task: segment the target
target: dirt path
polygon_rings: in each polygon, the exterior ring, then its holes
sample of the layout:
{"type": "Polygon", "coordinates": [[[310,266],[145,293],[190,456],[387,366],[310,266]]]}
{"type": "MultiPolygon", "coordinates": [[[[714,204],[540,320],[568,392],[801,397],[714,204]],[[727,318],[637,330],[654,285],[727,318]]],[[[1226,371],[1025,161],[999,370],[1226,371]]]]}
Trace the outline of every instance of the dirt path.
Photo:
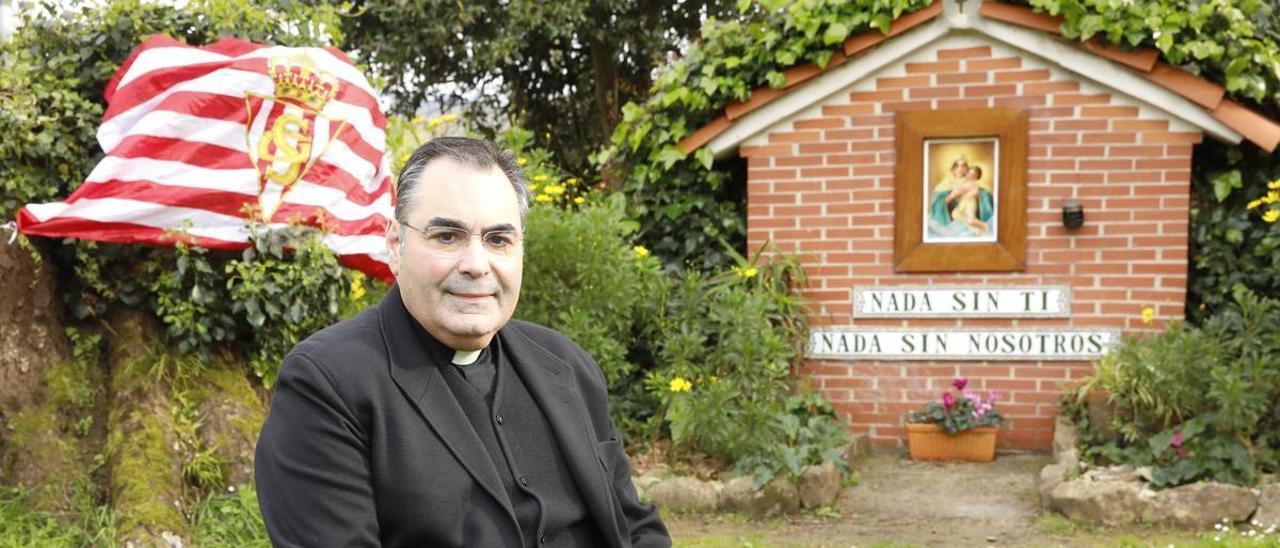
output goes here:
{"type": "Polygon", "coordinates": [[[1060,530],[1037,523],[1041,513],[1035,484],[1040,469],[1051,461],[1047,455],[1001,455],[992,463],[916,463],[896,451],[874,453],[861,472],[861,483],[844,491],[835,508],[839,516],[822,517],[812,514],[753,521],[740,516],[665,516],[677,546],[719,547],[760,546],[1010,546],[1089,546],[1116,540],[1115,532],[1100,537],[1094,532],[1078,530],[1066,520],[1048,520],[1060,530]]]}

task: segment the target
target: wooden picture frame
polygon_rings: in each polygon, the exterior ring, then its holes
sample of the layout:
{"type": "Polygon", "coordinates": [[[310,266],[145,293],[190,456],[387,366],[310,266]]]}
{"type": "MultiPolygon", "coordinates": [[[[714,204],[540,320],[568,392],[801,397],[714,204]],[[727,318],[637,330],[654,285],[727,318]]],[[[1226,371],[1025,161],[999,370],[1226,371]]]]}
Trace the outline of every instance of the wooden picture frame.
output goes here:
{"type": "Polygon", "coordinates": [[[1025,270],[1026,226],[1026,169],[1028,114],[1022,109],[968,109],[900,112],[896,117],[895,225],[894,266],[896,272],[1008,272],[1025,270]]]}

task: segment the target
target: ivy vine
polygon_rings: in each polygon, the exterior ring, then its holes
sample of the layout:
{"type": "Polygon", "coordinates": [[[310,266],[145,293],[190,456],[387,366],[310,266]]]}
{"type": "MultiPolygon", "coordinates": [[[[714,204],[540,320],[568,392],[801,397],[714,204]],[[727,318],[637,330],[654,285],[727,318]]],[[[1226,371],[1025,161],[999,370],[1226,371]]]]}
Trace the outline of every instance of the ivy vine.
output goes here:
{"type": "Polygon", "coordinates": [[[814,63],[824,68],[847,37],[873,28],[886,33],[895,18],[930,5],[930,0],[807,0],[796,2],[777,0],[739,1],[740,20],[709,20],[702,29],[702,41],[690,47],[684,56],[659,67],[653,95],[642,104],[631,103],[623,107],[623,119],[599,159],[608,164],[623,166],[624,190],[629,196],[633,214],[641,223],[640,239],[669,265],[709,268],[733,263],[718,241],[723,240],[741,247],[745,233],[743,185],[735,184],[734,171],[742,169],[739,161],[717,164],[707,148],[688,155],[677,145],[733,100],[748,100],[753,89],[767,85],[778,89],[786,83],[782,70],[799,63],[814,63]]]}

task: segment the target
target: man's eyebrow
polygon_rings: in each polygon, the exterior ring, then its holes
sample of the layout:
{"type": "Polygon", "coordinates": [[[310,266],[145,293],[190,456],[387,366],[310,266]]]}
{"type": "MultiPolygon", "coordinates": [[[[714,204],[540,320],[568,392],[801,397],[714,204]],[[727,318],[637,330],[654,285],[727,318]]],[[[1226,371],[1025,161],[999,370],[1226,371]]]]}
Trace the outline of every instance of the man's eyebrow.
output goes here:
{"type": "MultiPolygon", "coordinates": [[[[425,228],[440,226],[469,230],[469,226],[457,219],[442,217],[434,217],[427,222],[425,228]]],[[[518,229],[512,223],[501,223],[488,226],[481,230],[482,234],[501,231],[514,232],[518,232],[518,229]]]]}
{"type": "Polygon", "coordinates": [[[513,225],[509,223],[501,223],[499,224],[491,225],[484,228],[483,233],[498,232],[518,232],[518,229],[513,225]]]}
{"type": "Polygon", "coordinates": [[[457,228],[465,230],[469,227],[461,221],[453,218],[437,217],[432,217],[426,224],[424,228],[434,227],[439,226],[457,228]]]}

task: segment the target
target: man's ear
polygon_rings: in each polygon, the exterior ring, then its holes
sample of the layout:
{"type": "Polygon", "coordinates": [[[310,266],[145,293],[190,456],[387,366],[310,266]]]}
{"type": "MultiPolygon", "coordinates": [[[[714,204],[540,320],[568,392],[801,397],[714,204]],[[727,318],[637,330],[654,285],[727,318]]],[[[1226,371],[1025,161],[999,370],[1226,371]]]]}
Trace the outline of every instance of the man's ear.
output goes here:
{"type": "Polygon", "coordinates": [[[388,223],[384,234],[390,269],[393,275],[398,277],[399,264],[402,246],[402,231],[397,220],[393,218],[388,223]]]}

